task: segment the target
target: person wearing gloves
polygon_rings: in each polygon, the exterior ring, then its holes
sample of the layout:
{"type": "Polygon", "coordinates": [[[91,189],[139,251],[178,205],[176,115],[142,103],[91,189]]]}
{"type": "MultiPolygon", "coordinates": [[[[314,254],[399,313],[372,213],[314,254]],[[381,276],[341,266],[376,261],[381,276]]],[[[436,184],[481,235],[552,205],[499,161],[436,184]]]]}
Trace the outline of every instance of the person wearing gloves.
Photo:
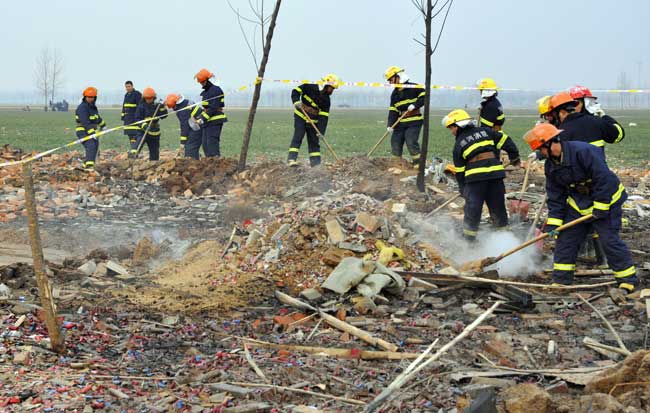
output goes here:
{"type": "Polygon", "coordinates": [[[327,129],[331,104],[330,97],[342,82],[336,74],[326,74],[319,83],[305,83],[293,89],[291,93],[291,98],[294,108],[294,131],[288,152],[287,162],[290,167],[298,166],[298,157],[303,139],[307,135],[310,166],[315,167],[321,164],[321,156],[319,140],[321,136],[310,123],[315,124],[320,133],[324,135],[327,129]]]}
{"type": "Polygon", "coordinates": [[[202,127],[202,143],[206,157],[221,157],[220,146],[220,139],[223,127],[227,121],[227,117],[224,111],[225,103],[224,92],[220,87],[212,83],[210,79],[214,77],[214,74],[203,67],[194,77],[202,87],[202,92],[201,92],[204,123],[202,127]]]}
{"type": "Polygon", "coordinates": [[[500,158],[500,151],[502,147],[507,153],[511,164],[516,166],[520,165],[519,152],[514,142],[506,135],[490,128],[477,126],[467,112],[461,109],[456,109],[445,116],[442,121],[442,125],[449,130],[455,138],[455,144],[453,150],[453,157],[455,173],[461,195],[465,198],[463,234],[467,240],[474,241],[477,235],[484,203],[488,206],[492,223],[497,230],[504,229],[508,226],[508,218],[505,202],[505,169],[500,158]]]}
{"type": "MultiPolygon", "coordinates": [[[[172,93],[167,96],[164,103],[169,110],[174,110],[179,121],[180,129],[180,143],[184,149],[184,156],[198,160],[199,158],[199,150],[202,144],[202,134],[201,127],[205,122],[202,115],[203,111],[201,105],[197,105],[192,101],[179,94],[172,93]]],[[[203,148],[204,154],[206,153],[205,145],[203,148]]]]}
{"type": "Polygon", "coordinates": [[[587,87],[577,85],[571,88],[569,91],[570,96],[577,102],[576,107],[576,112],[590,114],[600,118],[605,122],[617,129],[618,133],[614,143],[617,143],[624,138],[625,133],[621,125],[613,118],[605,113],[597,99],[587,87]]]}
{"type": "Polygon", "coordinates": [[[638,285],[635,266],[628,248],[619,236],[622,223],[622,206],[627,198],[627,194],[619,179],[609,168],[600,148],[584,141],[568,141],[564,139],[564,131],[546,123],[537,125],[525,134],[524,139],[533,151],[540,150],[546,159],[545,168],[548,215],[546,229],[552,237],[557,237],[554,255],[553,284],[572,285],[579,250],[592,228],[599,236],[610,267],[613,271],[618,287],[628,292],[633,292],[638,285]],[[589,214],[593,214],[593,219],[560,232],[555,231],[559,226],[589,214]]]}
{"type": "Polygon", "coordinates": [[[387,129],[391,134],[391,154],[396,161],[402,158],[404,143],[410,154],[413,166],[417,168],[419,164],[420,152],[419,137],[423,122],[423,116],[420,109],[424,106],[424,99],[426,92],[424,87],[410,81],[410,77],[405,73],[404,69],[397,66],[391,66],[385,71],[384,76],[387,81],[394,86],[390,101],[387,124],[387,129]]]}
{"type": "Polygon", "coordinates": [[[147,145],[149,152],[149,161],[155,161],[159,160],[160,150],[160,141],[161,133],[159,121],[167,116],[168,111],[162,102],[156,102],[156,93],[153,88],[148,87],[143,90],[142,94],[143,98],[136,108],[135,117],[135,122],[147,120],[139,124],[140,130],[137,141],[136,149],[131,149],[134,159],[138,154],[138,148],[141,148],[143,140],[147,145]]]}

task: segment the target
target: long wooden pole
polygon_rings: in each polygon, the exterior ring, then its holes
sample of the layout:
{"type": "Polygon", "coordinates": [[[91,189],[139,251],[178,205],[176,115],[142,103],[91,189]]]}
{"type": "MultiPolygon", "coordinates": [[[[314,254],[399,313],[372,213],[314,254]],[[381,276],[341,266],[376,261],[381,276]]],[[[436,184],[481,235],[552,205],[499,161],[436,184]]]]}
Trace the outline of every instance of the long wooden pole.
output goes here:
{"type": "Polygon", "coordinates": [[[334,150],[329,144],[314,122],[309,116],[303,108],[301,106],[301,110],[307,120],[308,123],[313,127],[316,132],[319,139],[323,141],[323,142],[327,148],[331,153],[335,159],[337,161],[341,160],[340,159],[334,150]]]}
{"type": "Polygon", "coordinates": [[[42,306],[44,311],[46,325],[50,339],[52,350],[60,354],[65,351],[65,345],[60,334],[60,325],[57,316],[50,285],[45,269],[44,258],[39,229],[38,219],[36,209],[36,204],[31,161],[23,165],[23,172],[25,195],[25,200],[29,231],[30,241],[33,259],[33,267],[36,279],[42,306]]]}
{"type": "MultiPolygon", "coordinates": [[[[384,140],[388,135],[391,131],[387,129],[377,142],[371,149],[367,155],[367,157],[370,157],[384,140]]],[[[399,122],[410,112],[406,111],[391,125],[391,129],[394,129],[399,123],[399,122]]]]}

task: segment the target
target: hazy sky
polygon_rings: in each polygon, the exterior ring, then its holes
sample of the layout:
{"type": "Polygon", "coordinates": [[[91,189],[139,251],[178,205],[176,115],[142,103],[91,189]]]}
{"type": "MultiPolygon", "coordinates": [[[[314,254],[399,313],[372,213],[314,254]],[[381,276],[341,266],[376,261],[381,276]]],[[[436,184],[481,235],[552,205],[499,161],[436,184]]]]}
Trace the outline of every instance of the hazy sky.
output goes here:
{"type": "MultiPolygon", "coordinates": [[[[199,89],[192,77],[203,66],[210,68],[227,88],[236,87],[253,79],[256,73],[235,17],[224,0],[191,1],[125,1],[36,0],[32,1],[4,1],[0,18],[0,50],[3,64],[0,91],[33,90],[33,71],[36,58],[43,46],[57,47],[65,58],[65,90],[80,91],[87,85],[94,85],[101,90],[119,90],[126,79],[132,79],[139,89],[150,85],[164,92],[199,89]]],[[[625,69],[635,84],[637,77],[637,61],[643,61],[641,78],[647,86],[650,77],[650,0],[607,1],[565,0],[530,1],[518,0],[455,0],[438,50],[433,58],[435,84],[473,85],[479,77],[492,76],[505,88],[564,88],[579,83],[595,88],[616,87],[618,74],[625,69]]],[[[422,48],[411,39],[424,31],[422,21],[409,0],[283,0],[267,72],[268,78],[315,79],[331,71],[350,81],[381,81],[384,69],[392,64],[405,66],[415,81],[423,81],[424,68],[422,48]]],[[[247,11],[247,0],[232,0],[233,5],[247,11]]],[[[434,29],[436,34],[442,19],[441,14],[434,29]]],[[[266,0],[270,12],[273,1],[266,0]]]]}

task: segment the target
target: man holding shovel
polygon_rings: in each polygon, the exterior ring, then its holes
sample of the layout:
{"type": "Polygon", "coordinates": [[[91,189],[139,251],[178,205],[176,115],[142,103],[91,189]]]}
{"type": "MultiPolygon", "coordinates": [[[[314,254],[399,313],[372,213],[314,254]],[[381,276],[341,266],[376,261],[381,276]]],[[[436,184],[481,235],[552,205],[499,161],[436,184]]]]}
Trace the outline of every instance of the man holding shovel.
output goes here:
{"type": "Polygon", "coordinates": [[[627,246],[619,237],[622,215],[622,205],[628,197],[617,176],[608,167],[600,148],[585,142],[563,140],[563,131],[548,123],[537,125],[523,137],[533,151],[539,150],[546,159],[545,167],[548,214],[547,229],[552,236],[557,236],[554,259],[553,283],[564,285],[572,285],[578,251],[592,227],[599,234],[606,257],[615,275],[618,287],[628,292],[632,292],[638,284],[636,269],[627,246]],[[587,215],[592,215],[593,219],[584,224],[576,225],[566,229],[558,234],[555,229],[565,223],[587,215]]]}
{"type": "Polygon", "coordinates": [[[505,176],[505,169],[500,159],[500,152],[502,148],[507,152],[511,163],[516,166],[520,164],[519,153],[517,147],[511,139],[502,133],[486,127],[477,127],[472,119],[466,111],[460,109],[456,109],[443,118],[442,125],[450,130],[455,137],[455,145],[453,151],[455,174],[459,187],[460,192],[465,199],[464,218],[464,227],[463,232],[466,239],[473,241],[477,235],[484,202],[488,207],[493,225],[498,229],[504,229],[508,224],[508,217],[505,204],[505,188],[503,180],[505,176]]]}

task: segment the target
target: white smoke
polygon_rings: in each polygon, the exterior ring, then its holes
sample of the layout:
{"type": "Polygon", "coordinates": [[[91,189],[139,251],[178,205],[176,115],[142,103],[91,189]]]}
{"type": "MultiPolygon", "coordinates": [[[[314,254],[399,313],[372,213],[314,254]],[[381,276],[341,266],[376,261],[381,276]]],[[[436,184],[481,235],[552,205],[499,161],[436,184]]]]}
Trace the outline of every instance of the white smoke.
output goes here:
{"type": "MultiPolygon", "coordinates": [[[[408,214],[404,219],[404,225],[413,231],[417,239],[435,247],[446,257],[460,265],[467,262],[488,257],[493,257],[521,244],[525,241],[525,232],[520,236],[510,231],[496,231],[488,226],[481,226],[476,242],[470,243],[462,237],[462,224],[445,215],[424,218],[415,214],[408,214]]],[[[541,255],[536,245],[532,245],[504,259],[487,269],[496,269],[502,277],[526,277],[541,270],[541,255]]]]}

